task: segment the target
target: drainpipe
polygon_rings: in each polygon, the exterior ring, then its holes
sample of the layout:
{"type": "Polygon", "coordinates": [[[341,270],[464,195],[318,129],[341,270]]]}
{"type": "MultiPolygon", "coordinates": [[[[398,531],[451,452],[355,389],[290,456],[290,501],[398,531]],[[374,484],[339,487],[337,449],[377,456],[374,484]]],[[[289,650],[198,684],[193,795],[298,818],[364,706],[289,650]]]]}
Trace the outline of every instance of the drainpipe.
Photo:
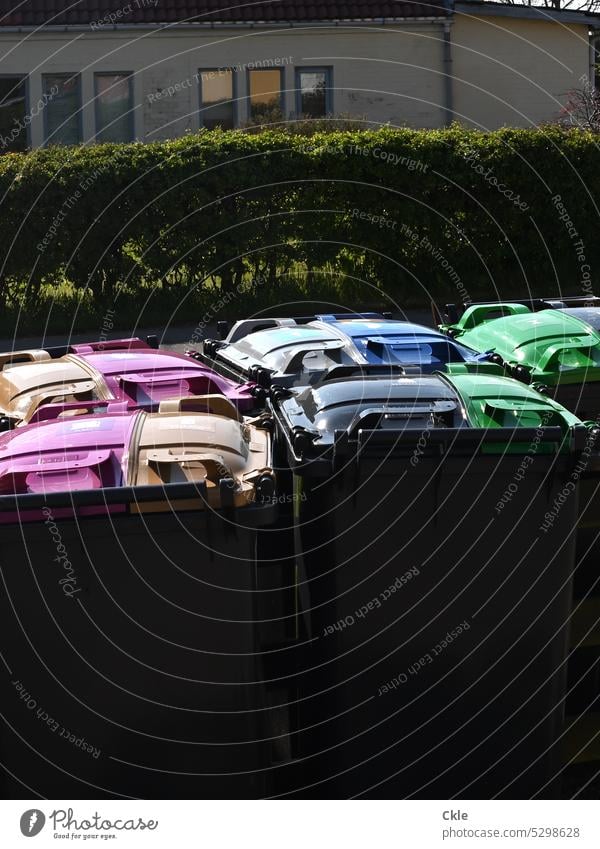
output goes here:
{"type": "Polygon", "coordinates": [[[443,61],[444,83],[444,125],[449,126],[454,119],[453,85],[452,66],[453,62],[452,53],[451,26],[451,20],[446,20],[443,24],[443,61]]]}

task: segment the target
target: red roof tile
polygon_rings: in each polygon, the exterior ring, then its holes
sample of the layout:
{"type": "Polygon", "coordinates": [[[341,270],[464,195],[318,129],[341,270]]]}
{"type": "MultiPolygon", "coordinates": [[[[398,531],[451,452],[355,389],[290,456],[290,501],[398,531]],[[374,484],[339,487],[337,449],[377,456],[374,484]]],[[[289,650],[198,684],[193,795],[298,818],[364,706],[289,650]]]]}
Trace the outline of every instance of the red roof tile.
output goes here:
{"type": "Polygon", "coordinates": [[[261,0],[158,0],[0,0],[0,27],[58,25],[69,25],[151,23],[218,22],[302,22],[326,20],[364,20],[382,18],[400,18],[440,16],[445,13],[445,0],[261,0]]]}

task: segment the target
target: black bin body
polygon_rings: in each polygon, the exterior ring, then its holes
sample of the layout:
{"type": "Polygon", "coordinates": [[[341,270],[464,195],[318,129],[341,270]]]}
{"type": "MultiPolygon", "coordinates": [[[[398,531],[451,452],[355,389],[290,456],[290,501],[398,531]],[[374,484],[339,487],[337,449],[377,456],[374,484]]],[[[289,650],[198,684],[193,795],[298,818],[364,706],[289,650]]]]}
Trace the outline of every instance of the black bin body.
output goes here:
{"type": "Polygon", "coordinates": [[[281,700],[270,693],[265,664],[269,650],[283,642],[293,617],[286,618],[285,563],[285,543],[275,523],[276,508],[271,504],[228,511],[194,510],[57,519],[61,511],[52,507],[49,521],[2,527],[0,616],[2,639],[2,702],[5,719],[0,738],[3,798],[37,795],[53,798],[256,798],[267,793],[269,770],[287,726],[280,713],[269,708],[281,700]]]}
{"type": "Polygon", "coordinates": [[[300,572],[301,624],[310,649],[298,661],[296,678],[299,719],[295,741],[298,771],[288,771],[284,793],[301,797],[446,798],[524,798],[556,795],[561,764],[560,741],[564,711],[567,649],[578,504],[576,488],[566,499],[551,529],[543,531],[546,510],[567,484],[575,460],[552,428],[542,439],[551,453],[537,453],[510,499],[498,507],[527,452],[535,431],[482,430],[378,431],[362,430],[355,441],[342,437],[318,459],[299,461],[288,421],[278,415],[280,442],[287,442],[291,464],[295,464],[296,530],[300,572]]]}
{"type": "Polygon", "coordinates": [[[583,420],[597,420],[600,415],[600,381],[586,381],[581,383],[573,384],[560,383],[547,388],[548,394],[553,397],[556,401],[574,413],[583,420]]]}

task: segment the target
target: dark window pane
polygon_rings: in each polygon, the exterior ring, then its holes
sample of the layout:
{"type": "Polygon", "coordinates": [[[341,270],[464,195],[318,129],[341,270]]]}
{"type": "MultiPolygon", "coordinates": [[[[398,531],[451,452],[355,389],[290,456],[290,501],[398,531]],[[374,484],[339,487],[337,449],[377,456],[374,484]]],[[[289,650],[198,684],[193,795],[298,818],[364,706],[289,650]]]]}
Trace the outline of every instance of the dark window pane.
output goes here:
{"type": "Polygon", "coordinates": [[[250,115],[252,120],[265,122],[281,120],[281,72],[277,70],[253,70],[249,72],[250,115]]]}
{"type": "Polygon", "coordinates": [[[26,83],[24,77],[0,77],[0,153],[24,151],[27,146],[27,131],[25,122],[26,108],[26,83]]]}
{"type": "Polygon", "coordinates": [[[75,144],[81,141],[79,80],[77,76],[55,75],[43,75],[43,94],[46,101],[45,112],[46,129],[45,136],[46,142],[50,144],[75,144]]]}
{"type": "Polygon", "coordinates": [[[302,115],[314,118],[323,117],[327,115],[327,73],[324,69],[323,71],[309,71],[299,72],[300,106],[300,111],[302,115]]]}
{"type": "Polygon", "coordinates": [[[201,123],[208,129],[219,127],[231,130],[234,126],[233,79],[233,71],[226,69],[208,70],[201,72],[201,92],[202,104],[201,123]]]}
{"type": "Polygon", "coordinates": [[[131,110],[132,105],[131,88],[131,76],[123,74],[118,75],[98,74],[96,78],[96,104],[97,128],[96,141],[101,142],[126,142],[132,140],[132,128],[133,118],[131,110]]]}

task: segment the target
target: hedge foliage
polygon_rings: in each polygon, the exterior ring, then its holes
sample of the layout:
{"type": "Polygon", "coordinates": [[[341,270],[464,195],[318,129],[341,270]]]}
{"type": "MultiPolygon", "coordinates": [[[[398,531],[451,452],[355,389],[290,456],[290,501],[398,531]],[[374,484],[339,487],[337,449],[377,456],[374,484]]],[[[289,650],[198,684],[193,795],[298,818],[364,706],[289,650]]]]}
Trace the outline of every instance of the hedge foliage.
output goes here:
{"type": "Polygon", "coordinates": [[[393,130],[325,132],[310,136],[268,131],[261,133],[206,131],[169,142],[51,148],[0,157],[0,210],[2,226],[0,297],[8,308],[16,301],[34,313],[42,297],[67,281],[100,311],[121,296],[136,300],[143,315],[143,300],[161,295],[179,311],[178,319],[195,320],[197,304],[220,298],[225,312],[230,292],[277,304],[294,291],[314,300],[333,293],[340,304],[417,303],[526,293],[589,292],[600,264],[600,152],[596,136],[555,127],[482,133],[455,127],[440,131],[393,130]]]}

